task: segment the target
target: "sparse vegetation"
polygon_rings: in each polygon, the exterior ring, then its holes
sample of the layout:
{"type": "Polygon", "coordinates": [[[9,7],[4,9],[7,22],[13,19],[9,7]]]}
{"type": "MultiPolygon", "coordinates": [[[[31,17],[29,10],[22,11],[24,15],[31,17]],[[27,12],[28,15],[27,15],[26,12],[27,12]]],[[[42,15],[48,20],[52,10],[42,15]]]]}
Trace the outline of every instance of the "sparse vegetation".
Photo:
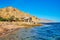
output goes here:
{"type": "Polygon", "coordinates": [[[17,22],[18,20],[19,22],[19,18],[15,18],[17,22]]]}
{"type": "Polygon", "coordinates": [[[8,21],[14,21],[14,16],[10,16],[12,17],[8,18],[8,21]]]}
{"type": "Polygon", "coordinates": [[[8,21],[8,19],[0,17],[0,21],[8,21]]]}
{"type": "Polygon", "coordinates": [[[9,17],[11,18],[4,18],[0,17],[0,21],[11,21],[9,22],[15,21],[19,21],[19,19],[14,17],[14,16],[9,17]]]}

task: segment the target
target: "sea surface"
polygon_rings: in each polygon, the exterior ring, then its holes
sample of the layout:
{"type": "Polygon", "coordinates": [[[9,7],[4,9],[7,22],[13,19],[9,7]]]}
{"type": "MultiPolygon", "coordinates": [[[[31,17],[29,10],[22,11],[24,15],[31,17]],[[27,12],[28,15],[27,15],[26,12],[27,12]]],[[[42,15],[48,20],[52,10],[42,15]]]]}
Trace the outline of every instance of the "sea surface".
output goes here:
{"type": "Polygon", "coordinates": [[[60,23],[44,23],[44,25],[43,26],[39,26],[27,29],[22,29],[22,32],[21,30],[19,34],[20,36],[20,40],[60,40],[60,23]]]}
{"type": "MultiPolygon", "coordinates": [[[[5,38],[4,40],[6,39],[7,40],[60,40],[60,23],[42,23],[45,25],[41,26],[38,26],[30,28],[23,28],[18,31],[17,34],[13,34],[13,35],[7,37],[7,39],[5,38]]],[[[1,40],[2,40],[4,39],[0,39],[1,40]]]]}

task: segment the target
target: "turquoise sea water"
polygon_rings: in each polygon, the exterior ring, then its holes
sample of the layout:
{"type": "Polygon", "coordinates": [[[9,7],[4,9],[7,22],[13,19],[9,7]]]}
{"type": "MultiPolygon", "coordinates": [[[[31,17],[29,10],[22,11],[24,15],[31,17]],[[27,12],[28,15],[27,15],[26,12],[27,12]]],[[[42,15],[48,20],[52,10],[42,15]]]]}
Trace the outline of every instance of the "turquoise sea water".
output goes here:
{"type": "Polygon", "coordinates": [[[46,24],[42,26],[39,26],[32,28],[22,30],[22,32],[20,31],[21,32],[20,37],[21,40],[60,40],[60,23],[52,23],[54,24],[49,23],[51,24],[46,24]]]}

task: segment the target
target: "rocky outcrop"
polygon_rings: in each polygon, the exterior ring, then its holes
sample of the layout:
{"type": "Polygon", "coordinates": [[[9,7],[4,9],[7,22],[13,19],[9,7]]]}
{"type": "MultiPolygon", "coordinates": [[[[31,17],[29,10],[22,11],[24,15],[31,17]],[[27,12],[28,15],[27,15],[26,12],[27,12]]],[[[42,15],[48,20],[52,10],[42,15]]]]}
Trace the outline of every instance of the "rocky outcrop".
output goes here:
{"type": "Polygon", "coordinates": [[[13,17],[14,17],[14,19],[18,18],[21,22],[21,18],[25,18],[30,17],[27,19],[30,20],[29,18],[31,18],[33,22],[39,22],[40,21],[37,17],[33,16],[32,16],[29,14],[23,12],[15,8],[11,7],[6,7],[8,8],[1,8],[0,11],[0,17],[8,19],[8,18],[13,17]]]}

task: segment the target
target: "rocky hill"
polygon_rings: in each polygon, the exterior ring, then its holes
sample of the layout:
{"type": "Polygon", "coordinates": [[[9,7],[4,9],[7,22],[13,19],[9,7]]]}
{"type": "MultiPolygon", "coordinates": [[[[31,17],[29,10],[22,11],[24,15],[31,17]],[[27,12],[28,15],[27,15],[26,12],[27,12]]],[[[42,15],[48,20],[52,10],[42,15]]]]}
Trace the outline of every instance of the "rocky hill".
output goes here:
{"type": "Polygon", "coordinates": [[[6,19],[10,18],[14,18],[14,20],[18,19],[17,20],[19,19],[21,22],[21,19],[26,19],[31,20],[28,18],[31,18],[33,22],[39,22],[41,20],[37,18],[38,17],[32,16],[29,14],[23,12],[15,8],[11,7],[7,7],[5,8],[1,8],[0,11],[0,18],[5,18],[6,19]]]}

